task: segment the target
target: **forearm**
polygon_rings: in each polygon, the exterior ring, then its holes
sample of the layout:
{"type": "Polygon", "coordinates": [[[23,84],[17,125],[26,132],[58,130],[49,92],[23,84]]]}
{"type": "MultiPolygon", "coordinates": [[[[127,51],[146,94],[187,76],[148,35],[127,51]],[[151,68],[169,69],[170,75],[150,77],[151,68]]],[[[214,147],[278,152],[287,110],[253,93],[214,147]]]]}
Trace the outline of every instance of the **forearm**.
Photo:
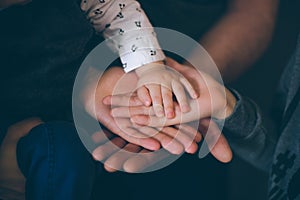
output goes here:
{"type": "MultiPolygon", "coordinates": [[[[233,0],[229,5],[228,10],[218,23],[202,37],[200,41],[202,45],[208,52],[215,62],[224,80],[229,81],[236,78],[252,64],[256,61],[258,57],[262,54],[267,47],[272,37],[272,33],[274,28],[278,4],[278,0],[268,0],[264,1],[258,0],[233,0]]],[[[199,54],[197,57],[197,50],[192,55],[193,60],[199,58],[199,54]]],[[[208,66],[204,71],[212,72],[208,66]]]]}
{"type": "Polygon", "coordinates": [[[165,59],[164,54],[160,48],[152,26],[137,0],[110,0],[102,1],[96,0],[84,1],[82,0],[81,7],[84,12],[86,12],[87,17],[90,21],[94,28],[98,33],[102,33],[111,48],[119,54],[125,71],[128,72],[147,64],[153,62],[161,61],[165,59]]]}
{"type": "Polygon", "coordinates": [[[0,9],[3,8],[4,8],[14,5],[20,5],[18,4],[22,5],[27,3],[31,1],[32,0],[0,0],[0,9]]]}

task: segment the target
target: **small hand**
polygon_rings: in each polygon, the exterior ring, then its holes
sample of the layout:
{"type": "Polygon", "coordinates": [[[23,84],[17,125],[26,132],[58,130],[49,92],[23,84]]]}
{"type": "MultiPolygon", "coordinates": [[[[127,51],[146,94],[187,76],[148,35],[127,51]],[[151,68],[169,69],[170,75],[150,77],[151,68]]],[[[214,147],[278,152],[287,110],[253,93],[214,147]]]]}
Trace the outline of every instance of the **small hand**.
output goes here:
{"type": "MultiPolygon", "coordinates": [[[[192,109],[188,112],[184,113],[181,109],[175,109],[176,114],[175,118],[171,119],[167,119],[166,117],[160,117],[143,114],[146,113],[151,113],[151,107],[140,106],[134,108],[130,108],[130,112],[131,116],[136,115],[140,115],[132,117],[132,121],[139,124],[157,127],[160,126],[168,126],[172,125],[202,119],[200,118],[214,117],[220,119],[224,119],[228,117],[232,113],[236,103],[236,100],[232,93],[222,85],[216,81],[208,75],[202,72],[196,70],[194,67],[184,66],[170,59],[168,59],[171,66],[185,76],[189,81],[194,83],[194,88],[197,88],[200,95],[199,98],[190,100],[189,104],[192,109]]],[[[118,113],[118,118],[122,114],[129,114],[123,110],[128,108],[115,108],[119,111],[115,110],[114,109],[113,113],[118,113]],[[121,109],[123,109],[122,113],[121,109]]]]}
{"type": "Polygon", "coordinates": [[[137,92],[138,96],[146,107],[147,106],[153,105],[154,111],[157,117],[161,117],[165,115],[168,119],[175,117],[173,101],[173,92],[182,111],[183,112],[188,112],[190,109],[185,91],[185,88],[192,98],[197,98],[197,94],[190,83],[182,76],[174,70],[168,68],[162,64],[152,63],[139,68],[135,70],[139,78],[138,83],[138,88],[137,92]]]}

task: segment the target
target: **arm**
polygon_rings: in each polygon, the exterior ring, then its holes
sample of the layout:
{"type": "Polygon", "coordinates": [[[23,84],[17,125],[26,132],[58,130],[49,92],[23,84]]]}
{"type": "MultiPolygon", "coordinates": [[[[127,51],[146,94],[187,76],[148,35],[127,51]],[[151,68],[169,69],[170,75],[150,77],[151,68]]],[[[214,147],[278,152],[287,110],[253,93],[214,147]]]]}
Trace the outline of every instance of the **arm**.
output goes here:
{"type": "Polygon", "coordinates": [[[171,71],[166,69],[162,61],[166,58],[159,46],[154,30],[147,17],[141,8],[138,2],[134,0],[118,1],[120,0],[104,0],[106,1],[93,0],[87,1],[83,0],[80,7],[86,12],[89,19],[97,32],[103,32],[104,37],[109,40],[112,48],[119,53],[125,72],[135,71],[140,80],[138,86],[138,96],[145,105],[155,104],[155,109],[157,116],[162,116],[165,114],[170,118],[174,117],[172,98],[172,91],[174,91],[175,96],[181,100],[180,103],[182,110],[189,110],[183,86],[189,91],[192,97],[196,95],[191,86],[188,82],[180,81],[179,76],[171,71]]]}
{"type": "MultiPolygon", "coordinates": [[[[220,21],[201,38],[200,42],[212,57],[226,82],[236,78],[252,64],[254,63],[267,47],[272,37],[272,33],[274,28],[278,4],[278,0],[263,0],[265,1],[257,0],[230,0],[227,11],[220,21]]],[[[197,62],[197,50],[191,54],[191,58],[197,62]]],[[[208,73],[210,73],[210,67],[203,70],[208,73]]]]}
{"type": "Polygon", "coordinates": [[[237,100],[237,102],[233,112],[225,121],[223,132],[229,143],[234,152],[242,158],[252,164],[252,165],[265,171],[268,171],[271,166],[273,156],[277,141],[277,137],[276,130],[274,124],[270,123],[268,116],[262,114],[262,113],[256,104],[251,100],[245,97],[243,97],[237,92],[233,91],[234,94],[237,100]]]}
{"type": "MultiPolygon", "coordinates": [[[[198,109],[200,109],[200,119],[203,114],[212,116],[217,123],[223,125],[221,122],[225,120],[224,127],[220,126],[220,128],[223,128],[223,132],[234,152],[242,158],[257,167],[265,171],[268,171],[270,167],[277,141],[277,129],[271,122],[270,118],[262,113],[256,104],[251,100],[240,95],[236,91],[231,91],[225,88],[215,81],[211,82],[211,76],[191,76],[197,73],[191,73],[191,68],[185,68],[177,64],[176,69],[184,75],[188,79],[192,79],[199,84],[200,90],[202,92],[198,100],[198,109]],[[199,82],[202,78],[206,79],[206,83],[209,90],[203,91],[205,87],[200,88],[203,83],[199,82]],[[220,101],[215,100],[217,93],[219,93],[218,98],[223,98],[227,102],[222,104],[216,103],[220,101]],[[205,101],[212,102],[212,106],[202,106],[205,101]],[[203,99],[207,96],[202,94],[210,93],[207,99],[203,99]],[[220,86],[225,89],[225,94],[220,88],[220,86]]],[[[183,119],[185,114],[183,114],[183,119]]]]}
{"type": "Polygon", "coordinates": [[[0,0],[0,12],[2,8],[6,8],[11,6],[14,5],[23,5],[31,1],[32,0],[0,0]]]}
{"type": "Polygon", "coordinates": [[[135,0],[101,0],[103,1],[95,0],[82,0],[81,5],[82,10],[86,12],[87,16],[94,28],[98,33],[102,33],[105,39],[109,39],[111,48],[119,53],[125,72],[131,71],[143,65],[150,63],[164,60],[165,56],[160,48],[152,26],[143,10],[141,8],[139,3],[135,0]]]}

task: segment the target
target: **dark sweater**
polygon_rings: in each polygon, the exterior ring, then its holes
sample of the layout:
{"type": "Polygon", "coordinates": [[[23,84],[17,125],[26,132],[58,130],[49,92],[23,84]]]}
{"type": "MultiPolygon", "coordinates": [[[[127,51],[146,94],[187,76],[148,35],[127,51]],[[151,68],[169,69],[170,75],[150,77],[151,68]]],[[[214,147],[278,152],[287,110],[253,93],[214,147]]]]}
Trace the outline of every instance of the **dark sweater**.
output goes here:
{"type": "Polygon", "coordinates": [[[300,105],[298,101],[293,109],[293,114],[288,118],[288,122],[284,128],[281,128],[286,111],[300,86],[300,36],[299,36],[297,48],[282,76],[278,89],[278,93],[274,101],[276,106],[272,115],[273,121],[269,120],[267,116],[263,115],[256,104],[248,98],[243,97],[235,91],[238,101],[234,112],[230,117],[226,119],[225,125],[223,130],[234,152],[247,161],[269,173],[269,199],[290,199],[288,200],[300,199],[300,105]]]}
{"type": "Polygon", "coordinates": [[[77,0],[38,0],[30,3],[24,6],[15,6],[5,9],[0,12],[0,87],[1,94],[0,103],[0,109],[1,113],[0,118],[1,123],[10,124],[28,117],[37,116],[47,119],[64,119],[67,113],[71,113],[71,102],[73,83],[78,69],[83,59],[88,51],[87,47],[94,33],[92,27],[81,10],[77,0]]]}

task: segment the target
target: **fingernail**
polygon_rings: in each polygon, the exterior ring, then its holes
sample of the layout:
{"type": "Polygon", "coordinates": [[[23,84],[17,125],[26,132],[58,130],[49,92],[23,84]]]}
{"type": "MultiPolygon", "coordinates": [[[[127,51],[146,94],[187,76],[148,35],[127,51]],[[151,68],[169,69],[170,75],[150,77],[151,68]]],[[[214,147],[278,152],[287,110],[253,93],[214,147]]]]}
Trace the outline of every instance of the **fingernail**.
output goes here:
{"type": "Polygon", "coordinates": [[[150,106],[152,104],[150,103],[152,102],[148,101],[143,102],[145,103],[145,106],[150,106]]]}
{"type": "Polygon", "coordinates": [[[164,111],[160,109],[157,111],[157,117],[163,117],[164,115],[164,111]]]}
{"type": "Polygon", "coordinates": [[[193,99],[197,99],[198,97],[197,93],[194,93],[192,97],[193,99]]]}
{"type": "Polygon", "coordinates": [[[155,106],[154,104],[154,109],[157,117],[163,117],[164,115],[164,111],[162,106],[158,104],[156,104],[155,106]]]}
{"type": "Polygon", "coordinates": [[[110,103],[110,98],[109,97],[105,97],[102,102],[104,103],[102,104],[109,105],[110,103]]]}
{"type": "Polygon", "coordinates": [[[169,119],[174,117],[174,112],[172,111],[168,111],[167,114],[167,118],[169,118],[169,119]]]}

